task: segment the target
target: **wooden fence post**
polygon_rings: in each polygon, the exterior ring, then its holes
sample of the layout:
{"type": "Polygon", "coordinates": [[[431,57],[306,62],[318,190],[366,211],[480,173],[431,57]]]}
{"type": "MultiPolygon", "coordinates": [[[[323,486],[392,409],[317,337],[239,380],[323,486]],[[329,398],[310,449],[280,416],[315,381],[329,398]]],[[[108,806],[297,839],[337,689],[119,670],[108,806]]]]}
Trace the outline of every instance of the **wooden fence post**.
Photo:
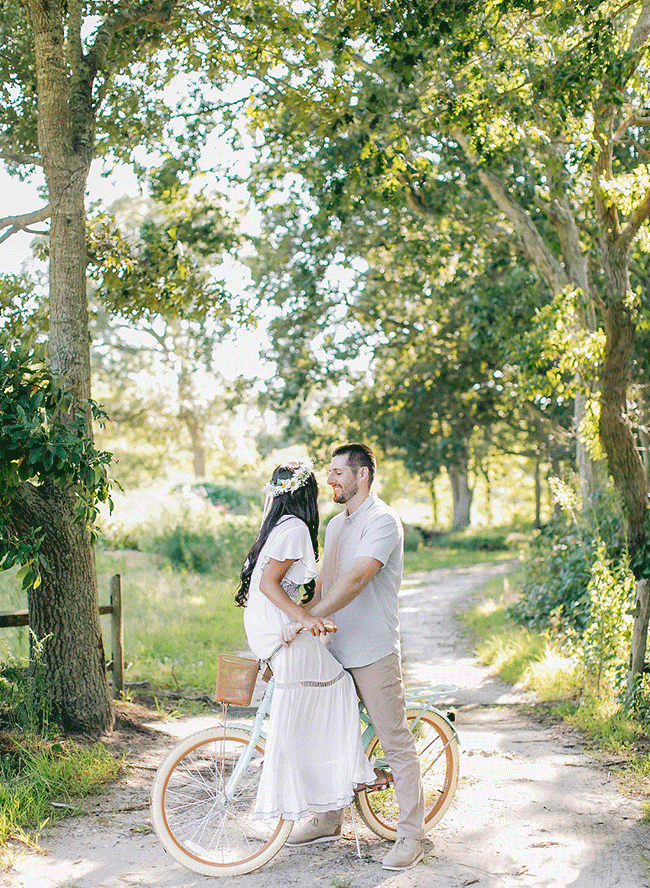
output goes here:
{"type": "Polygon", "coordinates": [[[124,643],[121,576],[117,574],[112,577],[110,583],[111,618],[112,624],[112,660],[113,696],[118,699],[124,692],[124,643]]]}

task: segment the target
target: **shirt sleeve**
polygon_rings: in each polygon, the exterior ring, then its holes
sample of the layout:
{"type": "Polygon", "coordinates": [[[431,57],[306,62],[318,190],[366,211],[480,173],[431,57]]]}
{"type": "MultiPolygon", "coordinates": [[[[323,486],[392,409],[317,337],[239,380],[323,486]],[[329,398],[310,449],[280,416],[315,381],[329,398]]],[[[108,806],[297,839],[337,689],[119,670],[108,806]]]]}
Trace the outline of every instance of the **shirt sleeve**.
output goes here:
{"type": "Polygon", "coordinates": [[[264,548],[262,569],[270,559],[282,562],[291,559],[295,561],[287,573],[285,577],[299,586],[318,576],[318,570],[308,529],[305,523],[299,519],[292,518],[282,522],[274,528],[264,548]]]}
{"type": "Polygon", "coordinates": [[[377,516],[371,521],[362,536],[355,554],[355,558],[364,557],[372,557],[385,565],[401,539],[401,530],[397,520],[392,515],[384,513],[377,516]]]}

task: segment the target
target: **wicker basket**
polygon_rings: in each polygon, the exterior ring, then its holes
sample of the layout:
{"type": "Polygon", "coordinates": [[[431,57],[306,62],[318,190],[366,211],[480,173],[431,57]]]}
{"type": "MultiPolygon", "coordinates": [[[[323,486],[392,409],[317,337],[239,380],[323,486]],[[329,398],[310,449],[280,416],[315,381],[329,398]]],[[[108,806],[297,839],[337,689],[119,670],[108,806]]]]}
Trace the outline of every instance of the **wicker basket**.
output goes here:
{"type": "Polygon", "coordinates": [[[259,669],[259,661],[241,657],[228,655],[220,655],[218,659],[218,673],[215,698],[218,702],[228,703],[243,706],[250,705],[259,669]]]}

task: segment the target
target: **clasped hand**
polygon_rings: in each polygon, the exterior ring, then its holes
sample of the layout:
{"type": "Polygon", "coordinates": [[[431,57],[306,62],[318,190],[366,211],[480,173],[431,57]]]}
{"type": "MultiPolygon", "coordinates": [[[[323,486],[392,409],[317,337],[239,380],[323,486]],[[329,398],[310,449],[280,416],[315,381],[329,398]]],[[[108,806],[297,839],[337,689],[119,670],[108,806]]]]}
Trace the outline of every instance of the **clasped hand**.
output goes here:
{"type": "Polygon", "coordinates": [[[322,619],[310,617],[306,615],[303,622],[293,621],[284,625],[280,636],[283,646],[288,647],[295,639],[301,630],[304,629],[315,636],[325,636],[329,633],[338,631],[336,626],[330,619],[322,619]]]}

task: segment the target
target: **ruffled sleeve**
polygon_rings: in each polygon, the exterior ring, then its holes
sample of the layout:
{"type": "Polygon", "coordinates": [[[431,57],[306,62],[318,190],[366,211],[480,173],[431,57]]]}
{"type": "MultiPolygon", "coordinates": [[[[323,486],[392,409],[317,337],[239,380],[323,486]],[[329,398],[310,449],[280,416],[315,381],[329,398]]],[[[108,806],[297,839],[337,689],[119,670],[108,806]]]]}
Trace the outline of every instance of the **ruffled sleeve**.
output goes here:
{"type": "Polygon", "coordinates": [[[318,576],[318,570],[308,529],[305,523],[296,517],[291,516],[282,521],[274,528],[265,545],[261,554],[262,562],[262,569],[271,558],[280,562],[291,559],[295,561],[284,578],[296,584],[301,585],[318,576]]]}

